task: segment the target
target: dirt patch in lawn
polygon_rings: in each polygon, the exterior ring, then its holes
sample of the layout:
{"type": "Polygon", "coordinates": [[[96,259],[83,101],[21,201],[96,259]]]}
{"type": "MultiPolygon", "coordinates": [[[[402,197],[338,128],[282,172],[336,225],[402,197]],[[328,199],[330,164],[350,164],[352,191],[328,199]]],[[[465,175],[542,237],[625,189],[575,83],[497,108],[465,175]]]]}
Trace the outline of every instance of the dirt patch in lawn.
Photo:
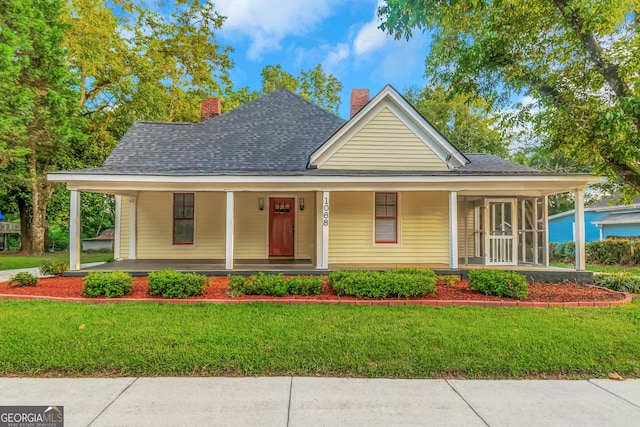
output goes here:
{"type": "MultiPolygon", "coordinates": [[[[625,300],[625,294],[598,287],[567,283],[555,284],[529,283],[529,296],[523,302],[563,303],[568,302],[611,302],[625,300]]],[[[64,298],[82,298],[83,283],[80,277],[55,277],[40,279],[38,285],[33,287],[9,287],[6,282],[0,283],[0,294],[64,298]]],[[[467,281],[462,280],[450,285],[439,283],[436,287],[436,294],[430,294],[410,300],[439,301],[514,301],[512,298],[489,296],[469,288],[467,281]]],[[[229,299],[231,295],[227,277],[209,277],[209,285],[202,296],[188,298],[192,300],[216,300],[229,299]]],[[[313,296],[288,296],[286,299],[322,301],[361,301],[365,299],[346,296],[339,297],[326,283],[321,294],[313,296]]],[[[147,299],[152,298],[147,292],[147,277],[135,277],[133,284],[133,289],[125,298],[130,299],[147,299]]],[[[237,300],[252,300],[279,299],[261,296],[250,296],[240,295],[237,300]]],[[[95,298],[99,300],[106,298],[95,298]]]]}

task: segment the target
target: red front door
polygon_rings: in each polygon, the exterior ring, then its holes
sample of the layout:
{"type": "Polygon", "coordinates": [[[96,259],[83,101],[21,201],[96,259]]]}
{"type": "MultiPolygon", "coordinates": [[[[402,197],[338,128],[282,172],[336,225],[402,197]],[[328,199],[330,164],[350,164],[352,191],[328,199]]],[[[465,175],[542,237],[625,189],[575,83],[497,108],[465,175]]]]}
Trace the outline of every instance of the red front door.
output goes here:
{"type": "Polygon", "coordinates": [[[294,256],[294,232],[295,198],[270,198],[269,223],[269,256],[294,256]]]}

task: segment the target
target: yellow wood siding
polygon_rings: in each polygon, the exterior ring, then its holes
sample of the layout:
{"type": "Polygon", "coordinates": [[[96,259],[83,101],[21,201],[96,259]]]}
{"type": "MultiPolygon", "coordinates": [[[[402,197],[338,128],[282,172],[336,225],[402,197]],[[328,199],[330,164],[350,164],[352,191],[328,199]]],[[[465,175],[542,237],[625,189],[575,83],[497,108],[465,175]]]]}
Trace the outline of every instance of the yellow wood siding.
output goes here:
{"type": "Polygon", "coordinates": [[[129,245],[130,206],[129,197],[123,196],[121,197],[120,216],[120,254],[114,254],[114,258],[124,259],[128,258],[129,254],[129,245]]]}
{"type": "Polygon", "coordinates": [[[267,254],[267,243],[268,205],[268,199],[266,193],[235,193],[234,199],[235,209],[234,240],[234,258],[239,259],[263,259],[267,254]],[[258,210],[258,199],[262,197],[265,201],[265,207],[263,211],[258,210]]]}
{"type": "Polygon", "coordinates": [[[458,201],[458,251],[459,258],[464,258],[465,256],[474,257],[474,204],[472,201],[458,201]],[[466,238],[465,235],[465,221],[466,223],[466,238]]]}
{"type": "Polygon", "coordinates": [[[220,192],[201,192],[195,193],[195,241],[193,245],[173,245],[173,214],[173,192],[141,192],[138,197],[137,224],[137,259],[223,259],[225,255],[225,224],[226,202],[225,194],[220,192]]]}
{"type": "Polygon", "coordinates": [[[299,193],[297,198],[304,198],[305,203],[305,207],[304,211],[297,210],[296,238],[297,258],[304,259],[313,259],[315,252],[315,194],[310,192],[308,193],[299,193]]]}
{"type": "Polygon", "coordinates": [[[396,263],[400,264],[415,263],[449,263],[448,192],[399,192],[399,245],[374,244],[374,192],[332,192],[330,196],[329,256],[329,263],[337,264],[344,263],[396,263]]]}
{"type": "Polygon", "coordinates": [[[324,169],[388,170],[415,170],[444,171],[448,170],[445,162],[441,159],[428,147],[396,116],[389,109],[385,108],[348,141],[320,167],[324,169]]]}

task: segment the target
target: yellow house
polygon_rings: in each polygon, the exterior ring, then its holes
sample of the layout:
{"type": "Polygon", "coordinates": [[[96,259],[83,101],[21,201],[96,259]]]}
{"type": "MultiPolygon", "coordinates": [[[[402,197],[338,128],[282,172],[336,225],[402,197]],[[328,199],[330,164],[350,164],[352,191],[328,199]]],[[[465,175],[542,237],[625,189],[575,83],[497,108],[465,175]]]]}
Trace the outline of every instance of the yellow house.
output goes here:
{"type": "Polygon", "coordinates": [[[471,265],[548,266],[547,195],[573,190],[576,203],[576,269],[584,270],[583,188],[597,179],[589,174],[548,174],[487,154],[461,154],[390,85],[369,100],[368,90],[356,89],[352,92],[351,118],[346,121],[315,106],[283,88],[221,115],[219,99],[204,100],[201,123],[163,123],[135,122],[101,168],[67,171],[49,174],[49,180],[65,182],[71,193],[71,270],[79,270],[79,194],[83,191],[107,193],[116,196],[115,256],[116,260],[180,260],[205,261],[226,270],[240,270],[263,264],[293,265],[322,270],[345,267],[380,267],[400,265],[416,265],[455,269],[471,265]]]}

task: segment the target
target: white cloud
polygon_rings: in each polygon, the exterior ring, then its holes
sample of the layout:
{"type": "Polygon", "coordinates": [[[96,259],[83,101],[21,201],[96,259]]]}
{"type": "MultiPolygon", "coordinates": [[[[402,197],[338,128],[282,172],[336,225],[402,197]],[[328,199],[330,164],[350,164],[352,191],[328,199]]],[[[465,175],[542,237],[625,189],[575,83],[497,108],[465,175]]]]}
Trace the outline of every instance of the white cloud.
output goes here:
{"type": "Polygon", "coordinates": [[[252,41],[246,56],[250,59],[259,59],[263,53],[280,49],[280,41],[286,36],[292,34],[304,34],[332,14],[336,5],[343,0],[315,0],[311,2],[305,2],[297,0],[225,0],[215,4],[219,14],[227,17],[222,30],[228,32],[248,36],[252,41]]]}
{"type": "Polygon", "coordinates": [[[383,47],[387,41],[388,38],[384,32],[378,28],[379,24],[377,20],[368,23],[363,26],[358,33],[354,41],[354,52],[358,55],[362,55],[377,51],[383,47]]]}
{"type": "Polygon", "coordinates": [[[343,60],[347,59],[349,57],[350,51],[349,45],[345,43],[340,43],[330,50],[327,54],[323,62],[323,66],[328,73],[333,73],[335,69],[339,67],[343,60]]]}
{"type": "Polygon", "coordinates": [[[381,22],[377,14],[377,10],[383,0],[379,0],[374,12],[373,19],[364,25],[359,31],[353,43],[353,49],[356,55],[362,55],[377,51],[383,47],[389,39],[385,32],[384,32],[378,28],[381,22]]]}

